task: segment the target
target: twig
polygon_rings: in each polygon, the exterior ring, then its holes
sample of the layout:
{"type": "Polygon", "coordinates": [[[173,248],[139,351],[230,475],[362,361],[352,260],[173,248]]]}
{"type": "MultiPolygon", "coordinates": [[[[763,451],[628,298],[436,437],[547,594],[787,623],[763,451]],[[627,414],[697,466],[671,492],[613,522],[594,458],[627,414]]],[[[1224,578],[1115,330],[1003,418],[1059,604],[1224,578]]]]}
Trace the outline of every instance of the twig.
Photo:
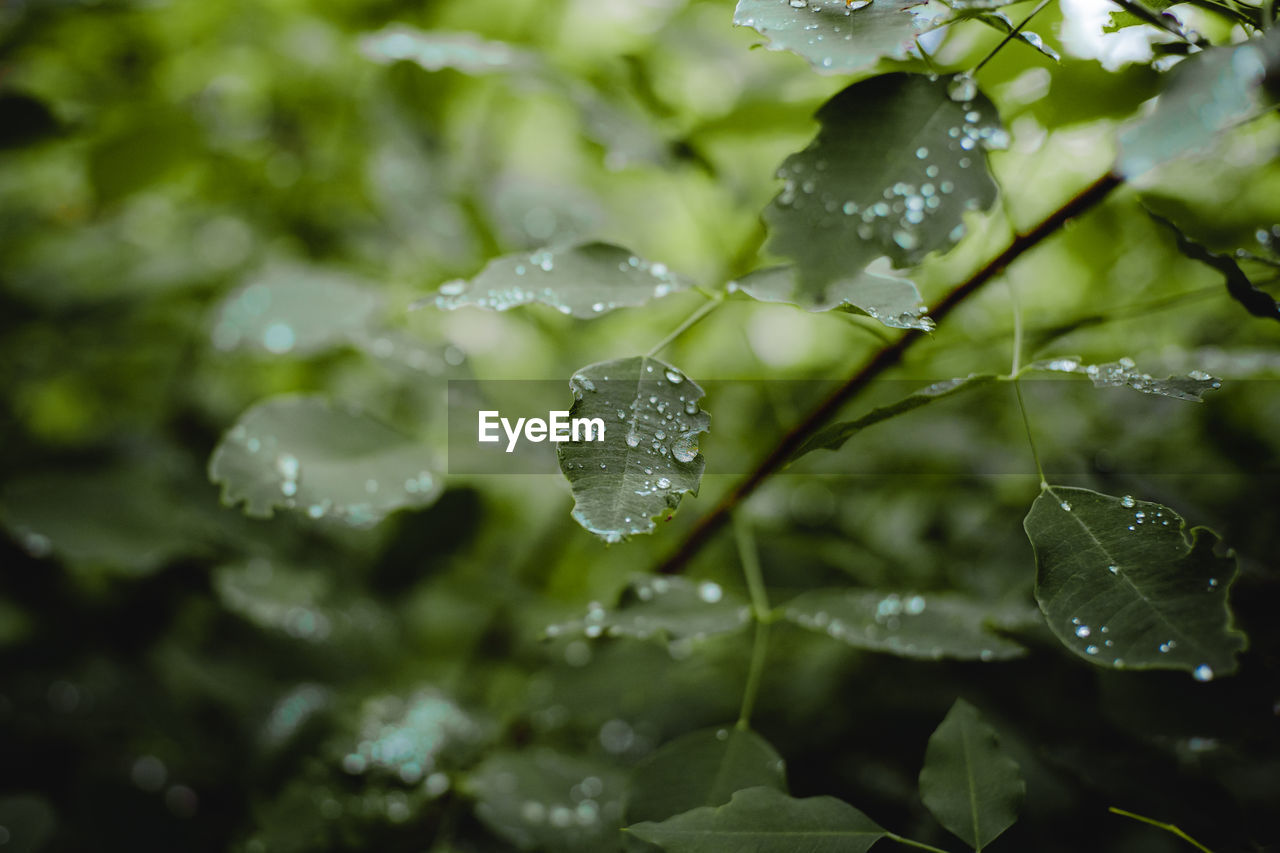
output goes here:
{"type": "MultiPolygon", "coordinates": [[[[881,349],[781,439],[755,469],[726,494],[712,511],[699,520],[682,543],[656,570],[661,573],[672,574],[680,572],[687,563],[728,520],[731,512],[771,475],[784,466],[798,448],[846,404],[883,373],[900,362],[908,349],[927,334],[913,328],[881,349]]],[[[960,304],[1019,257],[1062,227],[1068,220],[1089,210],[1098,204],[1124,182],[1121,177],[1108,173],[1071,199],[1029,231],[1016,237],[1004,251],[948,293],[929,314],[938,324],[960,304]]]]}

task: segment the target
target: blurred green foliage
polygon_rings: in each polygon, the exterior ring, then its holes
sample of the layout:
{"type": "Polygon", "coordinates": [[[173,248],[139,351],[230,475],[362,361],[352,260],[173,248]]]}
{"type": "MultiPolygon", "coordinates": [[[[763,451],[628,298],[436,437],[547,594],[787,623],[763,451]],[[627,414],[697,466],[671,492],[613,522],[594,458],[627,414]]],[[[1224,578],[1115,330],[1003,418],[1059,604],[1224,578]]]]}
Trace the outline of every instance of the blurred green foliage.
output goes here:
{"type": "MultiPolygon", "coordinates": [[[[569,485],[562,476],[449,476],[446,467],[447,379],[563,379],[588,364],[643,355],[706,301],[696,288],[585,320],[539,304],[503,312],[433,307],[439,285],[478,274],[496,256],[591,239],[615,243],[712,291],[769,263],[760,213],[780,189],[774,170],[816,134],[815,110],[847,84],[733,26],[730,3],[672,0],[196,3],[191,0],[21,0],[0,8],[0,411],[0,548],[0,846],[6,850],[454,851],[620,849],[633,779],[679,779],[678,757],[661,747],[688,733],[733,726],[748,678],[753,642],[737,609],[751,599],[731,537],[718,537],[691,566],[678,606],[711,583],[719,610],[685,637],[671,627],[700,617],[645,612],[634,574],[649,570],[814,401],[814,389],[843,378],[892,334],[868,317],[758,302],[736,291],[662,355],[708,389],[703,487],[652,535],[610,548],[574,523],[569,485]],[[373,451],[366,435],[395,436],[387,477],[354,483],[345,515],[283,511],[263,520],[223,506],[206,470],[215,448],[254,404],[285,393],[330,413],[307,421],[323,450],[344,441],[349,456],[320,459],[334,477],[373,451]],[[411,62],[377,52],[405,28],[450,35],[411,62]],[[710,384],[708,380],[807,380],[789,385],[710,384]]],[[[1106,813],[1112,805],[1175,822],[1217,851],[1277,849],[1280,764],[1277,540],[1280,361],[1274,322],[1249,315],[1227,292],[1222,273],[1184,255],[1149,206],[1210,251],[1236,256],[1253,285],[1274,295],[1280,206],[1280,118],[1273,112],[1221,135],[1208,153],[1151,171],[1012,265],[1027,360],[1072,354],[1095,364],[1131,357],[1157,377],[1203,369],[1225,381],[1199,405],[1069,380],[1022,383],[1041,460],[1054,481],[1157,501],[1218,532],[1240,561],[1230,603],[1250,643],[1234,676],[1200,684],[1184,672],[1120,672],[1098,668],[1062,647],[1033,607],[1034,556],[1020,523],[1039,490],[1011,383],[994,382],[857,434],[836,455],[816,451],[767,482],[740,514],[755,531],[771,604],[838,587],[870,600],[889,590],[956,598],[1025,655],[995,661],[905,658],[782,618],[772,627],[752,729],[731,739],[786,759],[786,787],[795,797],[836,796],[906,836],[943,847],[957,844],[921,803],[916,784],[930,736],[959,695],[981,710],[1027,782],[1021,819],[990,850],[1179,850],[1176,838],[1106,813]]],[[[1116,129],[1164,86],[1169,74],[1141,61],[1113,71],[1062,48],[1063,12],[1050,5],[1033,24],[1064,60],[1011,42],[976,77],[1013,141],[988,159],[1001,196],[991,212],[965,212],[966,238],[910,271],[926,306],[1113,164],[1116,129]]],[[[894,403],[925,381],[1008,370],[1014,334],[1008,287],[998,281],[967,302],[844,416],[894,403]]],[[[930,61],[942,73],[972,69],[1002,34],[972,19],[947,28],[930,61]]],[[[1221,44],[1245,33],[1197,6],[1195,26],[1221,44]]],[[[704,773],[717,753],[703,731],[689,766],[704,773]]],[[[879,61],[870,71],[927,70],[911,58],[879,61]]],[[[290,480],[285,466],[257,485],[273,493],[290,480]]]]}

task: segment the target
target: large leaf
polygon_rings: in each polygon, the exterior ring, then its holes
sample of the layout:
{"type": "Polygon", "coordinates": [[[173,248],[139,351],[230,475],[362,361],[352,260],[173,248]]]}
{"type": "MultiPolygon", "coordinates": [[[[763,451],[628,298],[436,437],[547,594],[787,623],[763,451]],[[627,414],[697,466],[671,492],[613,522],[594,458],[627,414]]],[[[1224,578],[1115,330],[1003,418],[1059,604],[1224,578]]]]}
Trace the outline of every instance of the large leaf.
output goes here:
{"type": "Polygon", "coordinates": [[[826,74],[850,74],[871,68],[883,58],[904,60],[915,50],[915,38],[933,26],[934,14],[925,7],[926,0],[877,0],[873,2],[847,2],[843,0],[738,0],[734,16],[735,25],[750,27],[769,38],[769,50],[786,50],[804,57],[820,72],[826,74]]]}
{"type": "Polygon", "coordinates": [[[958,699],[930,738],[919,780],[921,797],[925,805],[944,827],[978,851],[989,844],[1016,821],[1026,787],[1017,763],[1001,749],[996,733],[981,717],[976,709],[962,699],[958,699]]]}
{"type": "Polygon", "coordinates": [[[851,85],[828,101],[816,114],[822,129],[806,149],[787,158],[778,171],[785,187],[763,212],[770,234],[769,249],[796,261],[802,289],[820,299],[829,284],[851,276],[879,256],[887,255],[897,267],[917,264],[932,251],[948,249],[964,235],[963,215],[966,210],[986,210],[995,201],[998,189],[988,170],[983,148],[1007,145],[1007,136],[990,101],[975,89],[949,94],[953,81],[895,72],[851,85]]]}
{"type": "Polygon", "coordinates": [[[822,633],[855,647],[919,659],[1003,660],[1026,654],[1022,646],[998,634],[993,628],[1002,621],[992,605],[954,593],[902,594],[871,590],[820,589],[803,593],[788,603],[782,610],[784,618],[802,627],[822,633]]]}
{"type": "Polygon", "coordinates": [[[692,731],[668,743],[648,758],[633,771],[626,808],[627,822],[658,821],[702,806],[719,806],[728,802],[735,792],[751,787],[768,787],[786,793],[784,761],[769,743],[752,731],[736,727],[692,731]]]}
{"type": "Polygon", "coordinates": [[[1267,80],[1280,70],[1280,29],[1271,29],[1265,36],[1231,47],[1209,48],[1186,58],[1170,72],[1170,81],[1151,112],[1131,124],[1120,136],[1120,150],[1115,169],[1119,175],[1132,179],[1163,163],[1189,155],[1204,153],[1211,149],[1220,133],[1255,117],[1276,102],[1275,86],[1267,80]]]}
{"type": "Polygon", "coordinates": [[[369,326],[383,308],[380,294],[355,279],[332,271],[295,264],[278,264],[255,275],[227,296],[220,305],[213,331],[214,345],[223,350],[245,348],[279,354],[287,353],[308,354],[346,343],[369,326]]]}
{"type": "Polygon", "coordinates": [[[658,636],[671,640],[695,639],[711,635],[737,631],[750,621],[750,611],[745,601],[712,581],[693,581],[682,577],[640,576],[629,583],[615,608],[607,609],[596,602],[591,603],[582,619],[548,626],[544,634],[549,637],[578,635],[590,638],[624,636],[642,639],[658,636]]]}
{"type": "Polygon", "coordinates": [[[670,853],[721,853],[740,850],[761,853],[863,853],[886,835],[885,831],[863,813],[842,801],[826,796],[796,799],[771,787],[756,787],[736,792],[727,805],[697,808],[662,822],[644,822],[628,827],[629,831],[647,841],[657,844],[670,853]]]}
{"type": "Polygon", "coordinates": [[[606,849],[616,839],[621,820],[625,776],[609,766],[545,749],[537,749],[516,753],[501,752],[490,755],[469,777],[466,786],[476,800],[476,815],[492,832],[522,848],[539,848],[551,851],[594,851],[606,849]]]}
{"type": "Polygon", "coordinates": [[[934,383],[894,403],[875,408],[856,419],[832,424],[818,432],[804,443],[794,454],[793,459],[819,449],[838,450],[851,437],[869,426],[913,410],[934,401],[962,391],[984,386],[997,380],[996,374],[971,374],[967,376],[934,383]]]}
{"type": "Polygon", "coordinates": [[[757,270],[728,285],[730,291],[739,290],[760,301],[792,304],[812,312],[822,312],[839,308],[867,315],[890,327],[919,329],[927,332],[935,326],[925,315],[919,292],[914,283],[906,279],[885,276],[862,270],[850,277],[833,282],[820,297],[805,292],[799,285],[795,268],[789,265],[757,270]]]}
{"type": "Polygon", "coordinates": [[[1137,370],[1135,362],[1128,358],[1121,358],[1118,362],[1099,364],[1084,364],[1079,357],[1066,356],[1036,362],[1027,366],[1027,370],[1036,370],[1082,374],[1088,376],[1096,387],[1129,387],[1144,393],[1197,402],[1203,402],[1203,393],[1221,387],[1221,381],[1202,371],[1193,371],[1184,376],[1171,376],[1159,379],[1137,370]]]}
{"type": "Polygon", "coordinates": [[[430,505],[440,493],[439,481],[430,473],[430,455],[420,443],[357,411],[335,408],[321,397],[286,395],[265,400],[247,410],[224,436],[209,460],[209,477],[221,485],[223,502],[231,506],[243,501],[247,515],[269,518],[275,508],[287,508],[314,519],[331,518],[356,527],[370,526],[398,508],[430,505]]]}
{"type": "Polygon", "coordinates": [[[708,429],[710,416],[697,405],[705,392],[677,369],[647,355],[588,365],[574,374],[570,384],[575,397],[570,418],[602,419],[605,427],[603,440],[562,442],[558,446],[559,464],[575,495],[574,518],[586,529],[610,542],[654,530],[653,516],[676,508],[685,493],[696,493],[706,463],[698,449],[698,435],[708,429]]]}
{"type": "Polygon", "coordinates": [[[593,241],[560,249],[545,248],[532,252],[504,256],[490,261],[482,271],[470,280],[455,280],[442,285],[435,301],[438,307],[449,310],[469,305],[502,311],[533,302],[540,302],[577,317],[590,318],[620,307],[638,306],[688,286],[688,282],[672,273],[662,263],[649,263],[621,247],[593,241]]]}
{"type": "Polygon", "coordinates": [[[1216,556],[1217,535],[1205,528],[1193,528],[1188,538],[1182,518],[1165,506],[1124,496],[1119,498],[1080,488],[1048,485],[1038,496],[1023,524],[1035,552],[1037,568],[1036,596],[1052,630],[1072,652],[1100,666],[1141,669],[1153,668],[1184,669],[1202,681],[1236,670],[1235,654],[1246,646],[1245,636],[1233,627],[1226,593],[1237,572],[1234,555],[1216,556]]]}

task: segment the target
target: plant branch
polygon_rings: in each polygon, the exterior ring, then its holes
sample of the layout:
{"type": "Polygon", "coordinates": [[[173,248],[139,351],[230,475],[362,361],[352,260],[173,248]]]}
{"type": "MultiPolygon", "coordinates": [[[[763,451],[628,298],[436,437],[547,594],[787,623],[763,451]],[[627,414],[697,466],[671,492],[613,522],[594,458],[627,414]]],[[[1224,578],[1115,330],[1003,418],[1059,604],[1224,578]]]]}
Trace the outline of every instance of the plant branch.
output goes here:
{"type": "MultiPolygon", "coordinates": [[[[712,511],[699,520],[682,543],[656,571],[669,574],[680,572],[687,563],[728,520],[733,509],[757,490],[767,478],[785,465],[800,446],[830,420],[843,406],[869,386],[872,381],[900,362],[909,348],[927,335],[923,331],[912,329],[878,351],[829,396],[810,411],[804,419],[781,438],[765,458],[727,493],[712,511]]],[[[1083,190],[1027,232],[1016,236],[1006,249],[946,295],[930,314],[938,325],[958,306],[1023,254],[1057,231],[1069,220],[1091,209],[1102,201],[1124,181],[1118,176],[1108,173],[1083,190]]]]}
{"type": "Polygon", "coordinates": [[[1036,16],[1053,0],[1042,0],[1039,4],[1020,22],[1006,33],[1004,37],[969,73],[974,76],[1011,41],[1015,39],[1030,22],[1036,16]]]}
{"type": "Polygon", "coordinates": [[[663,349],[719,306],[725,299],[725,291],[720,291],[709,297],[709,301],[703,304],[684,320],[670,333],[647,352],[647,357],[654,357],[663,349]]]}
{"type": "Polygon", "coordinates": [[[740,730],[748,728],[763,675],[768,642],[769,623],[771,619],[770,609],[753,535],[748,522],[740,514],[733,518],[739,554],[750,595],[755,629],[751,661],[737,725],[740,730]]]}
{"type": "Polygon", "coordinates": [[[1111,813],[1132,819],[1164,830],[1187,842],[1204,853],[1214,853],[1210,849],[1193,838],[1175,825],[1163,822],[1115,807],[1108,807],[1111,813]]]}
{"type": "Polygon", "coordinates": [[[946,850],[906,838],[895,833],[886,831],[885,836],[891,840],[899,844],[933,852],[934,853],[949,853],[946,850]]]}

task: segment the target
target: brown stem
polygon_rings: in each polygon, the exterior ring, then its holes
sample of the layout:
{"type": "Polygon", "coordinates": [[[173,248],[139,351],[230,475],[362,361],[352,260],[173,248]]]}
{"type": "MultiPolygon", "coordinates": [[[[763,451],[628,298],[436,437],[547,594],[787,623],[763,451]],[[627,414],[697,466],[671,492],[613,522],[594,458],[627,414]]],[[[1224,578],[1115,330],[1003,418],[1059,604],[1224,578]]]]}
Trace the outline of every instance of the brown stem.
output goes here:
{"type": "MultiPolygon", "coordinates": [[[[848,402],[856,396],[877,377],[900,362],[908,348],[925,336],[924,332],[912,329],[879,350],[867,362],[780,439],[768,455],[720,501],[712,511],[700,519],[681,544],[657,569],[658,573],[671,574],[680,572],[686,564],[728,520],[731,512],[771,475],[784,466],[798,448],[848,402]]],[[[1020,256],[1063,226],[1068,220],[1087,211],[1099,203],[1124,182],[1121,177],[1108,173],[1071,199],[1025,234],[1018,235],[1003,252],[949,292],[929,314],[938,324],[961,303],[1020,256]]]]}

